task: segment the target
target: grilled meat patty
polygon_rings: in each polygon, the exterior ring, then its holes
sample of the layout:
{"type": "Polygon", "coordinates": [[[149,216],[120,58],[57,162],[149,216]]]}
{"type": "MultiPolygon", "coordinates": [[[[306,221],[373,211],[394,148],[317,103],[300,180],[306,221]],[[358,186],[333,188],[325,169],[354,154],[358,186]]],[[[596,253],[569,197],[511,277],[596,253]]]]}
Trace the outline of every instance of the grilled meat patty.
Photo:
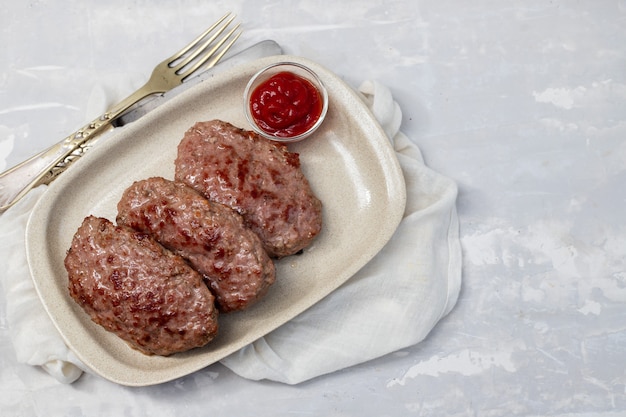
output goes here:
{"type": "Polygon", "coordinates": [[[216,336],[218,328],[214,297],[203,282],[201,275],[195,271],[179,256],[165,249],[146,234],[123,227],[116,226],[107,219],[88,216],[76,232],[65,259],[65,267],[68,273],[70,295],[79,304],[95,323],[116,334],[134,348],[146,354],[169,355],[205,345],[216,336]]]}
{"type": "Polygon", "coordinates": [[[203,275],[216,298],[217,306],[221,312],[229,312],[244,309],[264,295],[275,280],[275,271],[274,264],[265,251],[259,237],[245,226],[240,215],[224,205],[209,201],[186,184],[157,177],[135,182],[126,190],[118,204],[117,223],[149,234],[164,246],[187,260],[191,266],[203,275]]]}
{"type": "Polygon", "coordinates": [[[187,131],[178,147],[176,163],[175,178],[190,185],[210,200],[229,206],[243,216],[245,222],[261,239],[268,254],[278,258],[293,254],[308,246],[319,233],[322,226],[321,202],[313,193],[300,167],[299,155],[288,151],[286,146],[263,138],[255,133],[238,128],[226,122],[215,120],[206,122],[198,122],[187,131]]]}

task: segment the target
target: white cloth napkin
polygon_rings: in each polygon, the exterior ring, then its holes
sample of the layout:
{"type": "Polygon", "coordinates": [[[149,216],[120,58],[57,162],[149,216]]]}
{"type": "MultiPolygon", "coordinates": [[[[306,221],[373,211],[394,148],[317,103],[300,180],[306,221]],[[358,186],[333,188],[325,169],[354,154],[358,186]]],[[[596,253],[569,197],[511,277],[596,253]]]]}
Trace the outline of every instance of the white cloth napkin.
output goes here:
{"type": "MultiPolygon", "coordinates": [[[[402,115],[389,90],[380,83],[367,81],[359,88],[364,99],[392,141],[403,171],[407,187],[407,203],[404,218],[391,240],[379,254],[345,284],[313,307],[274,331],[221,361],[226,366],[242,377],[255,380],[268,379],[293,384],[376,358],[422,341],[440,319],[450,312],[457,300],[461,284],[461,252],[456,204],[457,188],[455,182],[425,167],[419,149],[399,130],[402,115]]],[[[24,230],[32,207],[45,190],[45,185],[34,190],[24,199],[0,216],[0,283],[2,287],[10,336],[19,362],[41,367],[62,383],[71,383],[88,370],[66,346],[42,306],[34,289],[26,260],[24,230]]]]}
{"type": "Polygon", "coordinates": [[[65,383],[71,383],[81,376],[84,366],[80,361],[67,347],[41,304],[31,279],[25,251],[25,228],[30,213],[36,202],[45,191],[46,186],[41,186],[28,193],[26,197],[0,216],[0,281],[4,296],[6,311],[6,320],[9,326],[9,333],[14,346],[18,362],[41,367],[58,380],[65,383]]]}
{"type": "Polygon", "coordinates": [[[345,284],[308,310],[281,327],[221,361],[226,366],[239,375],[252,380],[266,379],[294,384],[376,358],[422,341],[441,318],[450,312],[457,300],[461,284],[461,252],[456,204],[457,188],[454,182],[426,167],[418,147],[399,131],[402,114],[388,89],[380,83],[368,81],[362,84],[359,90],[392,142],[403,171],[407,188],[407,203],[403,219],[391,240],[375,257],[345,284]]]}

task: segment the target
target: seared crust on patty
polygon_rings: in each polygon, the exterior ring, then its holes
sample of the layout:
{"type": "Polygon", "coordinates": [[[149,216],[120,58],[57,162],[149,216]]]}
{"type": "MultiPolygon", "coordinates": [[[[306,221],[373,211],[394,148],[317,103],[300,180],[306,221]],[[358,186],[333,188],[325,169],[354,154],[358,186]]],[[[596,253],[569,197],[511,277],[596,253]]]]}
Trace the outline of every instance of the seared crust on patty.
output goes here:
{"type": "Polygon", "coordinates": [[[286,146],[266,139],[253,132],[244,130],[222,121],[215,120],[206,122],[198,122],[186,132],[178,147],[175,176],[176,180],[186,183],[211,200],[228,206],[243,216],[245,222],[261,239],[266,250],[270,256],[279,258],[296,253],[309,245],[320,232],[322,225],[322,204],[312,191],[309,184],[300,167],[299,155],[288,151],[286,146]]]}
{"type": "Polygon", "coordinates": [[[157,177],[134,182],[124,193],[118,204],[117,222],[150,235],[167,248],[186,259],[193,268],[203,275],[216,298],[217,306],[222,313],[245,309],[265,294],[270,286],[275,280],[275,271],[274,264],[265,251],[259,237],[253,232],[244,226],[241,216],[228,207],[208,200],[186,184],[157,177]]]}
{"type": "Polygon", "coordinates": [[[146,354],[169,355],[205,345],[216,336],[218,328],[217,319],[218,313],[214,305],[214,297],[203,282],[202,277],[180,257],[168,251],[146,234],[123,227],[116,226],[107,219],[88,216],[76,232],[65,259],[65,267],[68,273],[70,295],[96,323],[119,336],[132,347],[146,354]]]}

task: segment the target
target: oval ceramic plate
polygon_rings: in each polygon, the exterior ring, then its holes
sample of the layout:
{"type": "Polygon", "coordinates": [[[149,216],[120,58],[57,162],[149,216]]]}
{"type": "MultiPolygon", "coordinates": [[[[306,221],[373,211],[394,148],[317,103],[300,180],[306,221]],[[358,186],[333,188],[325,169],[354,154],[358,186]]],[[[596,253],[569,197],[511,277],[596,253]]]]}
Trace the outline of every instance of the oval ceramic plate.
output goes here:
{"type": "Polygon", "coordinates": [[[394,152],[382,129],[357,94],[334,74],[315,63],[298,57],[276,56],[258,60],[217,75],[184,92],[137,121],[126,126],[93,149],[51,185],[33,211],[26,231],[28,260],[35,286],[45,308],[66,342],[79,358],[97,374],[116,383],[132,386],[157,384],[183,376],[216,362],[275,329],[313,305],[342,284],[370,260],[388,241],[396,229],[404,212],[406,195],[403,177],[394,152]],[[206,346],[169,357],[147,356],[128,347],[125,342],[92,322],[68,294],[64,259],[73,235],[85,217],[90,214],[115,220],[117,203],[123,192],[133,181],[155,176],[173,179],[177,146],[185,131],[197,121],[220,119],[248,129],[243,112],[242,97],[247,80],[260,68],[282,60],[300,62],[317,72],[329,90],[330,108],[324,124],[311,138],[288,147],[300,155],[302,168],[313,190],[323,203],[323,231],[303,254],[276,261],[278,279],[263,299],[246,311],[221,315],[219,336],[206,346]]]}

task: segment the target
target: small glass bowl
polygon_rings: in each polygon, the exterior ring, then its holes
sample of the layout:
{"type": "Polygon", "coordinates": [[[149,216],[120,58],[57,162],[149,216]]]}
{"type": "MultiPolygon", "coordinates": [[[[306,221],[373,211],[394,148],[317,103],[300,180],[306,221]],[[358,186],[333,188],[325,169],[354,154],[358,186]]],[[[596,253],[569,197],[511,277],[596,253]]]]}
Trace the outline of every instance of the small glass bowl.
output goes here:
{"type": "Polygon", "coordinates": [[[270,65],[258,71],[250,80],[245,89],[243,99],[244,113],[253,130],[258,134],[270,140],[286,143],[297,142],[302,140],[309,136],[318,129],[323,122],[328,110],[328,96],[327,91],[320,78],[309,68],[301,64],[293,62],[278,62],[270,65]],[[295,136],[283,137],[277,136],[262,129],[256,122],[251,112],[250,105],[250,99],[252,94],[258,86],[276,74],[282,72],[290,72],[307,80],[317,89],[322,103],[322,107],[320,115],[317,121],[306,131],[295,136]]]}

